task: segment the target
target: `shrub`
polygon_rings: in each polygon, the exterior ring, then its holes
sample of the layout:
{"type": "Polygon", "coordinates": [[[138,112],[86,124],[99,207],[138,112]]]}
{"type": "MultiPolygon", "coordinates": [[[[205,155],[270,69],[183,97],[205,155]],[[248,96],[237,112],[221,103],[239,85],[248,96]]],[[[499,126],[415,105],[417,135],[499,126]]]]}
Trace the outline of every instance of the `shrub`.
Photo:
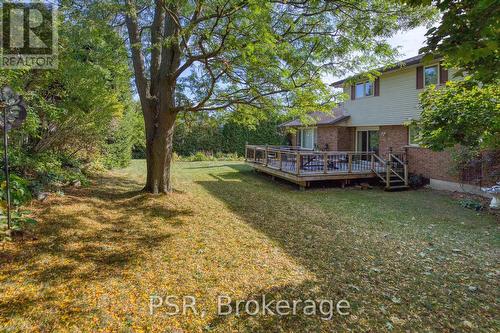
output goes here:
{"type": "Polygon", "coordinates": [[[9,178],[10,182],[10,189],[12,209],[11,216],[11,230],[7,231],[7,182],[3,173],[0,179],[1,183],[0,190],[0,204],[1,208],[0,215],[0,231],[6,230],[0,233],[0,240],[11,240],[12,232],[23,232],[31,228],[36,222],[34,219],[25,216],[25,215],[31,213],[27,211],[20,211],[19,208],[22,204],[29,202],[32,198],[29,183],[27,180],[15,174],[10,174],[9,178]]]}
{"type": "Polygon", "coordinates": [[[192,155],[187,158],[187,161],[212,161],[216,159],[211,155],[207,153],[199,151],[192,155]]]}
{"type": "Polygon", "coordinates": [[[464,199],[459,201],[460,206],[465,208],[472,209],[478,211],[480,211],[484,209],[484,207],[481,202],[475,200],[469,199],[464,199]]]}
{"type": "MultiPolygon", "coordinates": [[[[186,115],[177,120],[176,129],[174,133],[174,151],[180,155],[185,156],[195,155],[200,151],[207,151],[213,154],[222,153],[228,154],[229,153],[243,155],[245,151],[245,143],[278,145],[286,143],[285,134],[276,130],[278,124],[284,121],[284,119],[273,117],[269,119],[260,121],[253,126],[238,122],[234,119],[216,119],[205,115],[191,116],[186,115]]],[[[139,146],[133,155],[137,156],[142,156],[139,146]]]]}
{"type": "Polygon", "coordinates": [[[11,230],[8,231],[7,218],[4,214],[0,214],[0,241],[12,241],[13,236],[17,236],[25,234],[28,230],[28,233],[36,225],[37,221],[25,215],[32,213],[28,211],[22,211],[16,210],[11,213],[11,230]]]}
{"type": "Polygon", "coordinates": [[[194,154],[187,156],[180,156],[174,152],[173,155],[173,161],[195,162],[196,161],[240,161],[243,159],[236,153],[226,153],[218,152],[213,156],[211,153],[199,151],[194,154]]]}
{"type": "MultiPolygon", "coordinates": [[[[31,192],[29,187],[29,183],[27,180],[20,177],[14,174],[10,174],[9,180],[10,178],[11,196],[11,202],[14,207],[18,207],[23,204],[31,200],[31,192]]],[[[6,206],[7,198],[7,183],[3,174],[1,180],[0,195],[0,199],[2,202],[2,209],[4,210],[6,206]]]]}
{"type": "Polygon", "coordinates": [[[422,175],[413,174],[409,176],[408,181],[410,187],[414,189],[420,188],[428,184],[429,184],[429,180],[422,175]]]}
{"type": "Polygon", "coordinates": [[[239,161],[243,160],[243,157],[240,156],[236,153],[228,153],[224,154],[224,153],[219,152],[215,154],[215,159],[219,161],[239,161]]]}
{"type": "Polygon", "coordinates": [[[143,126],[140,117],[142,117],[137,110],[130,108],[125,113],[120,119],[116,119],[116,123],[112,127],[105,144],[103,148],[102,163],[108,169],[124,167],[128,165],[131,159],[134,150],[134,148],[137,154],[137,148],[140,143],[144,144],[144,138],[136,134],[139,132],[143,132],[143,126]]]}

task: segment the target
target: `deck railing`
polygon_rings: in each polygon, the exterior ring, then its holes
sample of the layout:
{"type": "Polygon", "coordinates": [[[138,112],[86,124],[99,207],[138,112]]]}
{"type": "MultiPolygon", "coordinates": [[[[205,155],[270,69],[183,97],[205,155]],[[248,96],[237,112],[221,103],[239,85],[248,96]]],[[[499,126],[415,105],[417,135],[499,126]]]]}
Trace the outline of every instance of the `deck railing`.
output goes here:
{"type": "Polygon", "coordinates": [[[408,174],[408,163],[406,158],[406,154],[402,152],[394,152],[390,151],[388,160],[390,164],[391,173],[394,175],[404,183],[404,187],[409,185],[408,174]]]}
{"type": "Polygon", "coordinates": [[[281,146],[272,146],[246,145],[246,161],[263,165],[269,168],[300,176],[324,174],[340,174],[363,173],[370,173],[375,170],[385,171],[385,164],[377,160],[374,152],[326,151],[320,151],[304,150],[299,147],[281,146]]]}

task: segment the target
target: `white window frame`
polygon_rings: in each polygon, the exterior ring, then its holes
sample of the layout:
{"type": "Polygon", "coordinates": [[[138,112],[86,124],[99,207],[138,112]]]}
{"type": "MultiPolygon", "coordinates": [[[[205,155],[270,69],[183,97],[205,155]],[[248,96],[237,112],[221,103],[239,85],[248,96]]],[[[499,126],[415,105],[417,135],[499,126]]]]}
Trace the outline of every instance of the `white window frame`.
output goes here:
{"type": "Polygon", "coordinates": [[[409,126],[408,127],[408,145],[412,147],[420,147],[420,144],[416,143],[412,143],[411,140],[412,142],[411,137],[412,139],[411,132],[413,127],[414,131],[416,127],[412,125],[411,125],[409,126]]]}
{"type": "Polygon", "coordinates": [[[365,81],[359,82],[358,81],[355,85],[354,94],[355,92],[355,99],[370,97],[374,96],[374,91],[375,89],[374,82],[372,82],[368,80],[365,81]],[[362,84],[363,86],[363,95],[361,96],[359,96],[356,94],[357,90],[357,86],[359,85],[362,84]],[[370,95],[366,95],[366,84],[369,83],[370,83],[372,87],[370,95]]]}
{"type": "Polygon", "coordinates": [[[317,128],[315,127],[303,127],[301,128],[300,129],[300,145],[301,149],[312,150],[314,150],[317,143],[317,128]],[[306,130],[312,130],[313,136],[312,148],[306,147],[304,147],[304,137],[305,139],[304,132],[306,130]]]}
{"type": "Polygon", "coordinates": [[[424,88],[428,86],[426,83],[425,76],[426,78],[426,70],[427,68],[436,67],[437,71],[437,81],[435,85],[438,86],[440,83],[440,65],[438,64],[434,64],[432,65],[424,66],[423,73],[423,84],[424,88]]]}

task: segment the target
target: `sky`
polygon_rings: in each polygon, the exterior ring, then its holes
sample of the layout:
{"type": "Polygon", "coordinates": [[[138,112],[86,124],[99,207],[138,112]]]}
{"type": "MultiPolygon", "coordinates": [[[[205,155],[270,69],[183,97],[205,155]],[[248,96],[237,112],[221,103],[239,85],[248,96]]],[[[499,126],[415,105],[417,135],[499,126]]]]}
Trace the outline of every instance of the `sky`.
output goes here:
{"type": "MultiPolygon", "coordinates": [[[[418,55],[419,49],[425,45],[426,38],[425,35],[428,29],[424,26],[420,26],[416,28],[405,32],[401,32],[397,34],[393,37],[389,39],[389,44],[395,47],[398,47],[400,54],[397,60],[402,60],[418,55]]],[[[344,77],[337,77],[330,75],[326,75],[323,77],[323,81],[328,84],[332,83],[339,80],[346,78],[344,77]]]]}
{"type": "Polygon", "coordinates": [[[426,40],[425,35],[428,29],[424,26],[420,26],[412,30],[402,33],[398,34],[389,40],[391,45],[400,47],[400,51],[402,55],[401,59],[409,58],[418,54],[418,50],[424,45],[426,40]]]}

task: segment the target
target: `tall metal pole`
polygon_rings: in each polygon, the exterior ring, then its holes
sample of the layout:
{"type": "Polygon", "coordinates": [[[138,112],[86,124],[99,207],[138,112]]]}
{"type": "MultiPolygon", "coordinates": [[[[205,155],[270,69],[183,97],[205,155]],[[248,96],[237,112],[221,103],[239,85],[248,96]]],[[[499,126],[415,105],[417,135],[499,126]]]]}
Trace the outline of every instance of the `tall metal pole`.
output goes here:
{"type": "Polygon", "coordinates": [[[3,110],[3,121],[4,129],[3,127],[4,155],[4,170],[6,182],[7,198],[7,226],[9,230],[11,227],[11,204],[10,189],[10,185],[8,161],[8,144],[7,121],[6,108],[4,105],[3,110]]]}

